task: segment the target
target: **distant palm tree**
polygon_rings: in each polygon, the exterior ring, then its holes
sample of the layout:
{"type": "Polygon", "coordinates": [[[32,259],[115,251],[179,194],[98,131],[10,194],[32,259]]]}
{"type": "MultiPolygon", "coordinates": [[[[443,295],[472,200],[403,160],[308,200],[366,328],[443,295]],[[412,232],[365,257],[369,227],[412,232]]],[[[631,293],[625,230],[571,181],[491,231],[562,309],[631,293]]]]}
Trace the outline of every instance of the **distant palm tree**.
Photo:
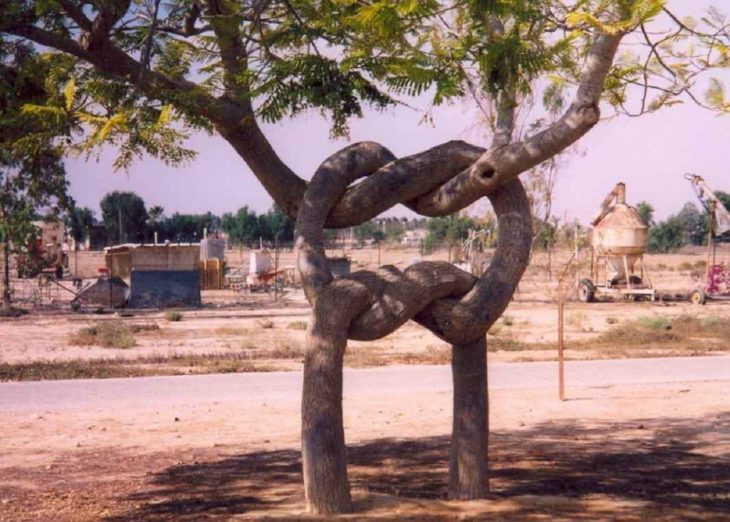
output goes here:
{"type": "Polygon", "coordinates": [[[148,215],[147,224],[150,230],[156,232],[159,224],[164,218],[164,207],[156,205],[149,208],[147,212],[148,215]]]}

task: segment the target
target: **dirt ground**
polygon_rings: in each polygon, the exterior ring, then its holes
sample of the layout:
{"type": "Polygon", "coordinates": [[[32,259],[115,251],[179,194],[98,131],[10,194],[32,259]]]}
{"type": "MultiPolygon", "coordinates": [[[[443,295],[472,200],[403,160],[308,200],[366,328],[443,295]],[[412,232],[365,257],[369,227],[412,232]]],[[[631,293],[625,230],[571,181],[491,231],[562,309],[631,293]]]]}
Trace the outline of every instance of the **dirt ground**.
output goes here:
{"type": "MultiPolygon", "coordinates": [[[[72,313],[68,305],[70,294],[57,291],[58,304],[17,319],[0,319],[0,363],[13,364],[37,361],[74,361],[79,360],[161,358],[190,354],[249,354],[267,369],[296,369],[300,367],[300,357],[309,310],[301,290],[289,289],[275,301],[273,294],[236,294],[228,290],[203,292],[204,308],[182,311],[183,319],[178,322],[167,321],[165,312],[134,311],[121,317],[116,314],[72,313]],[[106,320],[119,320],[138,325],[152,325],[155,329],[137,335],[135,347],[120,349],[74,343],[74,333],[106,320]]],[[[697,307],[684,300],[663,300],[655,302],[618,302],[580,303],[573,299],[567,303],[565,333],[568,359],[582,359],[702,354],[709,350],[720,353],[730,350],[724,343],[690,342],[662,345],[656,342],[649,348],[641,343],[620,345],[594,342],[603,333],[621,328],[637,319],[709,318],[724,322],[730,320],[730,302],[713,302],[697,307]]],[[[560,252],[548,257],[545,253],[537,253],[507,311],[491,331],[489,338],[494,361],[554,360],[557,337],[557,280],[569,257],[569,252],[560,252]]],[[[448,362],[449,346],[415,323],[408,323],[392,335],[371,343],[349,343],[347,364],[354,366],[377,366],[387,364],[437,363],[448,362]]],[[[705,258],[699,249],[695,254],[646,256],[646,265],[652,281],[662,295],[685,293],[698,286],[699,265],[705,258]]],[[[381,253],[383,260],[400,266],[408,263],[417,251],[385,251],[381,253]]],[[[350,251],[357,268],[370,268],[378,253],[366,249],[350,251]]],[[[585,277],[588,259],[581,259],[582,275],[568,274],[566,282],[585,277]]],[[[449,256],[442,251],[430,257],[438,260],[449,256]]]]}
{"type": "MultiPolygon", "coordinates": [[[[730,383],[725,381],[670,385],[591,387],[571,390],[568,402],[560,402],[544,390],[498,390],[491,393],[491,498],[477,502],[446,501],[451,395],[444,392],[401,396],[396,391],[376,401],[345,401],[351,479],[357,512],[349,519],[406,520],[484,519],[531,520],[695,520],[730,520],[730,383]]],[[[233,402],[194,404],[171,411],[144,409],[0,414],[0,520],[187,520],[240,518],[289,520],[303,517],[297,400],[242,410],[233,402]]],[[[162,312],[135,312],[129,316],[76,314],[64,307],[38,311],[17,319],[0,319],[0,364],[9,367],[43,361],[127,360],[134,365],[144,357],[164,359],[181,354],[257,354],[254,362],[270,369],[299,370],[308,308],[300,292],[290,291],[276,303],[270,295],[237,295],[224,291],[205,293],[203,309],[182,311],[182,321],[170,322],[162,312]],[[75,345],[72,340],[81,329],[109,320],[160,327],[137,334],[135,347],[123,349],[75,345]]],[[[730,304],[712,303],[700,308],[685,302],[611,302],[586,304],[570,301],[566,313],[566,356],[570,359],[730,354],[729,337],[706,337],[697,332],[676,338],[666,336],[689,318],[725,327],[730,321],[730,304]],[[651,324],[657,339],[626,344],[602,336],[641,321],[651,324]]],[[[551,259],[550,281],[545,258],[537,255],[513,302],[489,335],[490,362],[553,360],[556,356],[557,319],[555,283],[561,259],[551,259]]],[[[373,343],[351,343],[346,364],[355,367],[448,362],[449,347],[419,326],[410,323],[392,335],[373,343]]],[[[700,253],[682,256],[648,256],[647,263],[657,288],[680,292],[695,286],[700,253]]],[[[373,251],[361,265],[372,263],[373,251]]]]}
{"type": "MultiPolygon", "coordinates": [[[[477,502],[446,501],[450,394],[446,392],[344,402],[351,477],[357,512],[349,518],[381,520],[443,520],[491,518],[513,520],[726,520],[730,515],[730,415],[726,405],[730,382],[674,385],[628,386],[570,389],[569,400],[562,403],[545,390],[498,390],[491,393],[490,499],[477,502]]],[[[58,411],[31,416],[3,414],[0,491],[0,520],[187,520],[236,518],[289,520],[303,517],[300,455],[298,451],[298,400],[239,408],[235,402],[180,406],[169,412],[141,409],[99,412],[58,411]]]]}

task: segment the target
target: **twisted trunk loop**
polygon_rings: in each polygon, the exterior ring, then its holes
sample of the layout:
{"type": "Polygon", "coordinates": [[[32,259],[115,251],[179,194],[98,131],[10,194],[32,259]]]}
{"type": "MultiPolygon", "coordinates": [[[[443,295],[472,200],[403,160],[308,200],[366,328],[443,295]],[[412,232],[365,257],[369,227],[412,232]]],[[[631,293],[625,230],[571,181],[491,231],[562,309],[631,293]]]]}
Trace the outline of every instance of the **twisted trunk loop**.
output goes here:
{"type": "Polygon", "coordinates": [[[514,97],[508,91],[500,101],[496,137],[489,151],[456,140],[399,160],[377,143],[358,143],[333,155],[318,169],[309,185],[282,161],[257,124],[249,87],[241,75],[249,66],[236,13],[226,2],[197,0],[182,31],[196,34],[196,21],[204,12],[208,26],[216,36],[224,75],[224,92],[217,96],[188,81],[149,69],[114,43],[111,34],[129,8],[130,0],[112,0],[98,4],[95,19],[74,0],[58,0],[59,4],[80,29],[77,33],[56,31],[37,25],[32,10],[0,22],[0,31],[59,50],[87,62],[110,78],[126,81],[152,99],[174,101],[180,111],[204,117],[229,142],[280,207],[297,220],[298,265],[307,297],[314,306],[306,346],[302,427],[305,486],[309,510],[324,514],[351,510],[342,422],[342,360],[348,339],[376,339],[390,333],[411,318],[453,345],[454,407],[450,492],[454,498],[478,498],[486,493],[486,331],[505,309],[525,268],[530,248],[531,223],[526,195],[517,176],[573,144],[593,127],[599,118],[598,106],[607,76],[623,34],[596,34],[584,64],[575,98],[563,116],[544,131],[519,142],[510,142],[514,121],[514,97]],[[400,202],[424,216],[445,216],[460,210],[483,196],[490,197],[501,227],[498,247],[490,267],[479,280],[446,263],[419,263],[402,271],[390,266],[335,280],[327,265],[323,242],[323,228],[351,227],[372,218],[400,202]]]}
{"type": "MultiPolygon", "coordinates": [[[[342,365],[347,339],[374,340],[389,334],[413,318],[453,345],[454,393],[454,419],[451,466],[450,494],[455,498],[483,498],[487,491],[487,467],[486,332],[508,304],[527,264],[531,242],[531,220],[527,196],[518,178],[508,181],[488,194],[498,218],[500,234],[496,251],[489,269],[478,279],[447,262],[421,262],[402,270],[388,266],[335,279],[328,266],[324,246],[324,226],[343,197],[380,182],[387,183],[398,176],[397,162],[383,146],[368,142],[351,145],[332,155],[316,171],[301,200],[296,225],[297,264],[306,296],[314,308],[306,338],[302,411],[302,443],[305,492],[308,511],[316,513],[350,512],[352,508],[347,476],[345,439],[342,423],[342,365]],[[350,184],[362,178],[368,178],[349,189],[350,184]]],[[[431,173],[430,181],[422,190],[436,190],[434,179],[447,183],[480,157],[483,151],[476,147],[447,144],[436,149],[440,171],[431,173]]],[[[414,193],[411,202],[422,196],[414,193]]]]}

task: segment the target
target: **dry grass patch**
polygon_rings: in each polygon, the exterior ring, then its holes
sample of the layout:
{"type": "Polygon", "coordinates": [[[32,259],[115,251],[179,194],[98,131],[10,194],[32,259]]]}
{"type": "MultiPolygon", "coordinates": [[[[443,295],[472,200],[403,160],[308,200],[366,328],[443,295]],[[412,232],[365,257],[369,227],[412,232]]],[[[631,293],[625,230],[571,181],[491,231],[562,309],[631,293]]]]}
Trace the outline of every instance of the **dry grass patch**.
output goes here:
{"type": "Polygon", "coordinates": [[[120,349],[126,349],[136,346],[135,334],[142,332],[160,331],[160,327],[155,323],[137,324],[126,323],[120,320],[110,320],[108,321],[101,321],[91,326],[84,328],[69,336],[68,343],[75,346],[99,346],[120,349]]]}
{"type": "Polygon", "coordinates": [[[252,332],[251,329],[243,327],[238,327],[222,326],[224,327],[219,327],[214,330],[214,334],[221,336],[246,336],[251,335],[252,332]]]}
{"type": "Polygon", "coordinates": [[[217,352],[206,354],[156,354],[131,358],[103,358],[87,360],[78,359],[66,361],[40,361],[16,364],[6,363],[0,364],[0,381],[27,381],[73,379],[139,377],[164,375],[168,376],[196,374],[264,372],[280,370],[276,367],[254,362],[248,354],[236,352],[217,352]]]}
{"type": "Polygon", "coordinates": [[[302,359],[304,356],[304,349],[299,343],[286,339],[277,339],[272,346],[268,346],[264,348],[258,348],[249,343],[246,344],[242,353],[247,355],[250,359],[273,359],[302,359]]]}
{"type": "Polygon", "coordinates": [[[300,319],[300,321],[295,321],[291,322],[286,326],[290,329],[299,330],[306,330],[309,324],[305,321],[301,321],[300,319]]]}

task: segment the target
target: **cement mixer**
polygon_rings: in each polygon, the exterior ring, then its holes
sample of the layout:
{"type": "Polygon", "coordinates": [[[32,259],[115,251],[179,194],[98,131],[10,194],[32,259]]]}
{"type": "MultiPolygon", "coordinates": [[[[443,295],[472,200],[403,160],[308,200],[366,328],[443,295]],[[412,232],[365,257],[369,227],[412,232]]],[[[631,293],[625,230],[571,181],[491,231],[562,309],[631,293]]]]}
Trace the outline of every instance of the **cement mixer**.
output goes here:
{"type": "Polygon", "coordinates": [[[618,183],[604,200],[598,213],[592,221],[590,278],[582,279],[578,286],[578,298],[584,302],[591,302],[602,296],[619,297],[630,299],[648,299],[652,301],[656,300],[656,292],[653,287],[643,262],[643,254],[647,251],[648,237],[648,227],[637,210],[626,204],[626,191],[624,183],[618,183]]]}

